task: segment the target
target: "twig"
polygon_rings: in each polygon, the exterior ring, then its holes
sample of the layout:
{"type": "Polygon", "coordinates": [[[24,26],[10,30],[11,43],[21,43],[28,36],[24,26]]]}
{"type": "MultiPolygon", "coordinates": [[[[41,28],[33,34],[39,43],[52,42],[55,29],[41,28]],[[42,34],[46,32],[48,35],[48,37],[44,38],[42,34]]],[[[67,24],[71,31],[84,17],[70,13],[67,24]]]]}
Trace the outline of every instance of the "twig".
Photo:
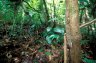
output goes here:
{"type": "MultiPolygon", "coordinates": [[[[32,54],[30,55],[33,55],[39,51],[36,50],[35,52],[32,48],[28,47],[27,46],[27,50],[32,54]]],[[[22,44],[21,47],[22,45],[23,49],[26,49],[26,45],[22,44]]]]}

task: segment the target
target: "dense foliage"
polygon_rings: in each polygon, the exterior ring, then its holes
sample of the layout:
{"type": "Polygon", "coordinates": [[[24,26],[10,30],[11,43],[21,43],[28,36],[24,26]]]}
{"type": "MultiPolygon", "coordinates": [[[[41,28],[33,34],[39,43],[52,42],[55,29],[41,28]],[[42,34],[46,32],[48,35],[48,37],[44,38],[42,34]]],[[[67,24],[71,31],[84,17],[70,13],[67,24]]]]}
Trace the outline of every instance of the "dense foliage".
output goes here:
{"type": "MultiPolygon", "coordinates": [[[[0,63],[15,63],[18,59],[18,62],[26,63],[43,63],[47,62],[51,63],[52,62],[56,63],[57,62],[61,63],[64,61],[63,58],[63,52],[64,54],[63,47],[63,37],[66,30],[65,29],[65,0],[27,0],[0,0],[0,51],[0,63]],[[14,60],[17,59],[16,61],[14,60]]],[[[82,28],[80,29],[82,36],[81,47],[82,45],[82,58],[84,62],[89,63],[95,63],[96,57],[95,58],[96,53],[95,49],[96,45],[96,23],[94,23],[90,25],[82,28]]],[[[79,11],[80,21],[80,25],[88,22],[96,18],[96,1],[94,0],[79,0],[79,11]]]]}

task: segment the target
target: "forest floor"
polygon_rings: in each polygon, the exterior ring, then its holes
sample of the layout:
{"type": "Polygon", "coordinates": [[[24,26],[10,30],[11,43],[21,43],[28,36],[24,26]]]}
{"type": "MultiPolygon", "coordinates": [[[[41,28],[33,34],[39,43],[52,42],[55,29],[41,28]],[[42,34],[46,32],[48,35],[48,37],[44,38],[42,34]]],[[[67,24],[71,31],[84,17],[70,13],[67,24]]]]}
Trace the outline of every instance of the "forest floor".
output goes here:
{"type": "MultiPolygon", "coordinates": [[[[12,36],[8,36],[10,35],[6,27],[7,26],[3,27],[0,31],[0,63],[63,63],[64,61],[64,52],[63,45],[57,44],[55,45],[43,43],[45,40],[44,38],[37,36],[39,35],[33,36],[24,35],[12,36]],[[39,40],[39,42],[36,41],[39,40]]],[[[96,52],[95,49],[95,44],[93,48],[89,46],[93,46],[91,44],[89,45],[82,45],[82,57],[84,62],[87,63],[96,63],[95,59],[96,57],[94,56],[96,52]]],[[[26,32],[26,27],[25,30],[26,32]]]]}
{"type": "Polygon", "coordinates": [[[59,45],[54,45],[56,46],[52,45],[43,43],[44,39],[41,38],[37,39],[39,38],[35,36],[28,37],[27,35],[14,36],[13,38],[13,36],[9,36],[9,33],[6,27],[3,27],[0,31],[0,63],[62,63],[63,61],[63,46],[59,45]],[[36,40],[40,40],[42,42],[40,43],[41,42],[36,42],[36,40]]]}

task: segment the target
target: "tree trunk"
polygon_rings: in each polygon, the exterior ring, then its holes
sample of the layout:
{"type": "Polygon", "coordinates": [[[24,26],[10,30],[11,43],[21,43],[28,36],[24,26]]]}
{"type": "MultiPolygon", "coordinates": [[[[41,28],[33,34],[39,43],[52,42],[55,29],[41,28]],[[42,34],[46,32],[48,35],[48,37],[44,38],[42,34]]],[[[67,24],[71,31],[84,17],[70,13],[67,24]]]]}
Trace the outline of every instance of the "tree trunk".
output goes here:
{"type": "Polygon", "coordinates": [[[46,1],[44,0],[43,0],[43,4],[44,4],[45,11],[46,23],[48,22],[49,18],[49,13],[47,7],[46,1]]]}
{"type": "MultiPolygon", "coordinates": [[[[78,4],[78,0],[67,0],[65,1],[66,3],[66,32],[67,40],[67,44],[71,47],[69,49],[70,59],[71,57],[70,62],[73,63],[80,63],[81,59],[80,56],[81,54],[80,53],[81,49],[80,44],[81,37],[79,29],[79,17],[78,4]]],[[[68,58],[67,57],[67,59],[68,59],[68,58]]],[[[68,63],[68,62],[67,61],[67,63],[68,63]]]]}
{"type": "Polygon", "coordinates": [[[53,11],[54,15],[53,13],[53,18],[57,17],[56,16],[56,9],[54,0],[53,1],[53,11]]]}

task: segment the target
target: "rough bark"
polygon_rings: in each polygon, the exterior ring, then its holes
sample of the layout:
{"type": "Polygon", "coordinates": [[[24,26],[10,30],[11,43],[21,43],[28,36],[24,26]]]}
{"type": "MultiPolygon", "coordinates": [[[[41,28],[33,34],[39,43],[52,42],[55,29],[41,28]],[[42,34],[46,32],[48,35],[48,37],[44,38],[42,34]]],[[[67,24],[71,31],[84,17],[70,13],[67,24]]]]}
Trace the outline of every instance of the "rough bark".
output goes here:
{"type": "Polygon", "coordinates": [[[80,40],[81,38],[79,28],[79,17],[78,4],[78,0],[68,0],[64,1],[66,2],[66,33],[68,44],[70,47],[70,52],[69,52],[71,57],[70,62],[73,63],[80,63],[81,61],[80,54],[81,56],[80,52],[80,48],[81,50],[80,45],[80,40]]]}

